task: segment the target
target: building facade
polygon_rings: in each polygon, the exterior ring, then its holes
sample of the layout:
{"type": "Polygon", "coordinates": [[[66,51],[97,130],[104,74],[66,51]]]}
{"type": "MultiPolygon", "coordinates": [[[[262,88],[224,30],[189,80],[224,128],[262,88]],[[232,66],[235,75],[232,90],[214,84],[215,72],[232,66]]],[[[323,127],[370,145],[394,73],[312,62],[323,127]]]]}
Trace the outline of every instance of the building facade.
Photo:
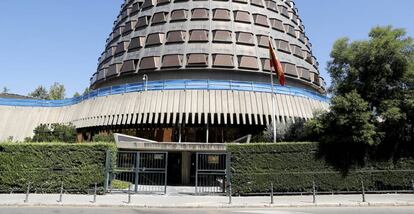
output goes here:
{"type": "Polygon", "coordinates": [[[325,83],[318,70],[318,63],[312,52],[312,46],[305,33],[305,29],[294,2],[290,0],[138,0],[126,0],[108,38],[103,52],[98,61],[98,66],[90,80],[91,93],[81,97],[56,101],[28,100],[0,98],[0,140],[22,140],[33,135],[33,129],[40,124],[73,123],[77,128],[80,140],[90,140],[93,135],[102,132],[117,132],[162,142],[230,142],[245,135],[261,133],[274,118],[278,124],[283,123],[295,122],[312,118],[314,111],[328,108],[329,103],[325,93],[325,83]],[[275,101],[272,105],[272,90],[270,85],[269,40],[273,44],[285,70],[287,79],[285,88],[276,84],[274,88],[275,101]],[[271,117],[275,108],[275,118],[271,117]]]}

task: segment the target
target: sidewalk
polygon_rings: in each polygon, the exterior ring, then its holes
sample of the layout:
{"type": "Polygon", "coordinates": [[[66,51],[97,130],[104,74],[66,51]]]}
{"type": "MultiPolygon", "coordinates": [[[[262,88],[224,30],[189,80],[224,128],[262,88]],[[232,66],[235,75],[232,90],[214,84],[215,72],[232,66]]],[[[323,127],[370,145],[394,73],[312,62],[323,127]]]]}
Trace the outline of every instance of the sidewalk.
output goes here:
{"type": "Polygon", "coordinates": [[[317,206],[322,207],[345,206],[351,207],[360,206],[414,206],[414,194],[400,194],[366,195],[366,202],[362,203],[362,195],[325,195],[316,197],[316,204],[313,204],[312,196],[275,196],[273,205],[270,204],[270,197],[232,197],[232,204],[229,204],[229,198],[224,196],[211,196],[165,195],[131,195],[131,203],[127,204],[128,198],[128,194],[110,194],[101,196],[97,196],[95,204],[93,201],[93,195],[63,195],[63,202],[56,202],[59,198],[59,194],[31,194],[27,203],[24,202],[25,198],[25,194],[2,194],[0,197],[0,206],[63,206],[96,207],[126,207],[149,208],[244,208],[282,207],[308,207],[317,206]]]}

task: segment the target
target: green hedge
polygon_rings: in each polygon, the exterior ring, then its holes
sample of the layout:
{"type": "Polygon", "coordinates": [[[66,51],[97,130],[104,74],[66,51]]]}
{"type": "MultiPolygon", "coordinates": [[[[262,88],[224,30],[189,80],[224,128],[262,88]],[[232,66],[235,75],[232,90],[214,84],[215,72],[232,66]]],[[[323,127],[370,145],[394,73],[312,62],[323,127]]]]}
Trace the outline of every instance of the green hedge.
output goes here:
{"type": "Polygon", "coordinates": [[[237,194],[258,193],[262,193],[270,191],[270,184],[273,183],[275,192],[308,192],[312,190],[313,181],[315,181],[318,187],[318,191],[328,192],[349,191],[361,191],[361,180],[366,188],[373,191],[384,190],[410,190],[411,186],[411,179],[414,179],[414,160],[410,158],[408,159],[401,159],[395,162],[391,161],[384,161],[380,162],[368,161],[365,167],[350,170],[346,175],[336,170],[322,159],[317,158],[318,143],[291,143],[287,144],[258,144],[228,145],[228,151],[232,153],[232,181],[233,189],[237,194]]]}
{"type": "Polygon", "coordinates": [[[57,192],[63,182],[65,190],[72,192],[86,192],[93,187],[96,182],[100,188],[104,183],[104,176],[106,156],[106,151],[109,150],[113,151],[117,149],[114,144],[101,143],[83,144],[46,143],[0,143],[0,192],[8,192],[12,191],[19,192],[25,191],[29,182],[31,183],[31,191],[42,192],[57,192]]]}

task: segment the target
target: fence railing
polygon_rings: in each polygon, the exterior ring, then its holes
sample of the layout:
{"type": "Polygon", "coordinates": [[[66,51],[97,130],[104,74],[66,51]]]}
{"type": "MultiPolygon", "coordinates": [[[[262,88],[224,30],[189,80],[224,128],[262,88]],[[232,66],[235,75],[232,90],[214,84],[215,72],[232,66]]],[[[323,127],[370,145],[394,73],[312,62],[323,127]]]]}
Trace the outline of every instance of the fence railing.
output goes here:
{"type": "MultiPolygon", "coordinates": [[[[272,91],[270,84],[254,82],[240,81],[214,80],[165,80],[163,81],[150,81],[146,83],[141,82],[107,87],[98,89],[90,92],[90,93],[77,97],[60,100],[46,100],[24,99],[4,98],[0,98],[0,105],[7,106],[47,107],[58,107],[74,105],[86,100],[98,97],[135,92],[141,92],[146,90],[150,91],[171,90],[223,90],[246,91],[256,92],[271,93],[272,91]]],[[[297,96],[309,98],[323,102],[329,102],[329,98],[315,92],[305,89],[287,86],[274,85],[274,90],[276,94],[297,96]]]]}

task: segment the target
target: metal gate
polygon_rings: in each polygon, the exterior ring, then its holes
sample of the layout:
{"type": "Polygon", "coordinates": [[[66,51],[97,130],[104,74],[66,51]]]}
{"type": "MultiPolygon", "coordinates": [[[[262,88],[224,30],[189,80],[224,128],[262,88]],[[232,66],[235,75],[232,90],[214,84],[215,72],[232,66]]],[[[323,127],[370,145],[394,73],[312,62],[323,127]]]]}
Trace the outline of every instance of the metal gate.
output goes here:
{"type": "MultiPolygon", "coordinates": [[[[109,165],[107,172],[106,190],[110,192],[118,191],[119,192],[124,192],[130,189],[137,193],[166,193],[167,187],[167,168],[168,152],[140,152],[120,151],[116,153],[116,161],[109,160],[109,165]]],[[[109,157],[115,157],[115,156],[109,155],[109,157]]]]}
{"type": "Polygon", "coordinates": [[[230,155],[225,153],[196,153],[196,164],[195,187],[195,193],[200,194],[225,193],[230,179],[229,165],[230,163],[230,155]]]}

